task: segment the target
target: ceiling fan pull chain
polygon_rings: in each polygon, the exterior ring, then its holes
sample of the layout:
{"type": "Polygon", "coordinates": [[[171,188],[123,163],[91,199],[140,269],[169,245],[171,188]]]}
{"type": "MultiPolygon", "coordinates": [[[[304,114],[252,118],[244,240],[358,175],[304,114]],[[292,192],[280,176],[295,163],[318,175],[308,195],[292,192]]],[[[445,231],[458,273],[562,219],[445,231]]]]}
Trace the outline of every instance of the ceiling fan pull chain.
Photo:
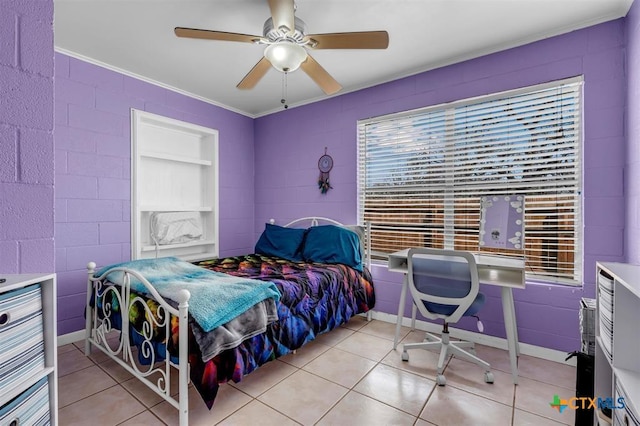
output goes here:
{"type": "Polygon", "coordinates": [[[288,110],[288,106],[286,102],[287,90],[287,73],[288,75],[287,71],[283,72],[282,81],[282,95],[281,102],[286,110],[287,108],[288,110]]]}

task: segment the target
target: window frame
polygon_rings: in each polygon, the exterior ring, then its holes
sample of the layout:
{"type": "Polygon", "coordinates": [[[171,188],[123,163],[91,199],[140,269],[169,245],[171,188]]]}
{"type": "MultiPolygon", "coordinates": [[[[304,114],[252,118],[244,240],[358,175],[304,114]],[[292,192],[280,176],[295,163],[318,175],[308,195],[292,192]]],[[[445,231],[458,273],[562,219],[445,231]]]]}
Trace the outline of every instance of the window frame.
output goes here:
{"type": "MultiPolygon", "coordinates": [[[[570,78],[484,95],[459,100],[360,120],[357,121],[357,156],[358,160],[357,183],[357,209],[358,219],[361,223],[365,221],[366,173],[366,151],[364,138],[366,133],[366,126],[375,125],[383,126],[397,120],[418,120],[434,113],[451,114],[461,108],[498,101],[566,86],[574,86],[576,94],[574,106],[576,110],[575,137],[571,143],[575,144],[575,163],[572,169],[575,176],[575,191],[567,197],[571,199],[572,222],[571,229],[571,234],[575,240],[572,251],[563,251],[559,248],[554,249],[556,254],[569,253],[573,255],[573,278],[536,273],[532,271],[533,266],[528,263],[526,277],[528,281],[576,286],[582,286],[584,254],[584,226],[582,189],[584,184],[583,169],[584,143],[583,119],[584,115],[584,80],[582,75],[570,78]]],[[[454,214],[447,218],[445,212],[445,219],[451,222],[460,219],[454,214]]],[[[558,215],[563,206],[558,203],[554,208],[554,214],[558,215]]],[[[388,258],[388,253],[378,253],[378,258],[384,260],[388,258]]],[[[444,247],[451,247],[451,241],[444,243],[444,247]]],[[[447,151],[447,155],[453,155],[455,151],[447,151]]],[[[559,235],[561,230],[557,229],[555,235],[559,235]]],[[[544,266],[537,266],[540,271],[544,266]]],[[[481,208],[478,204],[478,213],[481,208]]],[[[477,246],[473,251],[479,250],[477,246]]]]}

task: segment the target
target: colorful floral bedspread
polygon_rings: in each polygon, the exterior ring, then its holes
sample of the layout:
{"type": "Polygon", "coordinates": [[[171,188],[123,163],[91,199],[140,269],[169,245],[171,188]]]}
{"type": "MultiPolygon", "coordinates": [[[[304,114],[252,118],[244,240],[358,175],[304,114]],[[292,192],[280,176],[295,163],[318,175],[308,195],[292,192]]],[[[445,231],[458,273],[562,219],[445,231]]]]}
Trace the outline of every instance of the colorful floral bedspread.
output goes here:
{"type": "Polygon", "coordinates": [[[266,333],[251,338],[235,348],[222,353],[206,363],[196,361],[196,354],[190,354],[191,380],[210,408],[218,390],[218,384],[231,380],[237,382],[264,363],[292,352],[319,335],[345,323],[356,314],[366,312],[374,307],[375,297],[371,275],[366,267],[363,274],[345,265],[297,263],[278,258],[251,254],[249,255],[204,261],[196,264],[205,268],[238,276],[254,278],[274,282],[281,294],[278,310],[279,320],[269,325],[266,333]]]}
{"type": "MultiPolygon", "coordinates": [[[[246,340],[236,347],[222,352],[207,362],[203,362],[199,347],[191,334],[189,340],[190,379],[210,409],[213,404],[220,384],[229,381],[239,382],[244,376],[267,362],[292,352],[319,335],[345,323],[356,314],[366,312],[374,307],[375,297],[371,274],[365,267],[363,274],[347,266],[310,263],[297,263],[278,258],[254,254],[196,262],[198,266],[240,277],[248,277],[275,283],[282,296],[278,305],[278,320],[268,325],[266,332],[246,340]]],[[[177,356],[178,328],[177,319],[172,318],[172,337],[168,340],[160,334],[155,335],[157,356],[165,353],[165,343],[171,355],[177,356]]],[[[134,330],[143,321],[144,311],[130,309],[129,317],[134,330]]],[[[136,344],[136,332],[132,330],[132,339],[136,344]]],[[[194,321],[190,321],[190,328],[197,327],[194,321]]],[[[147,304],[153,306],[155,302],[148,299],[147,304]]]]}

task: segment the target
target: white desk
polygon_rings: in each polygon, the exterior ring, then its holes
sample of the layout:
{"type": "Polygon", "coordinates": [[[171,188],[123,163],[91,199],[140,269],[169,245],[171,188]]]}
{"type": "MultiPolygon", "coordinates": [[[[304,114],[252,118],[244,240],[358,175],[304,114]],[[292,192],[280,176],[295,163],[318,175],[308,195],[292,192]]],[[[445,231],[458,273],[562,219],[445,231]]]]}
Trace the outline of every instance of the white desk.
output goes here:
{"type": "MultiPolygon", "coordinates": [[[[524,259],[495,255],[472,253],[476,260],[480,283],[501,287],[502,306],[513,380],[516,385],[518,381],[517,358],[520,354],[518,341],[514,302],[512,288],[525,288],[525,264],[524,259]]],[[[389,255],[388,271],[403,273],[404,277],[400,297],[394,342],[394,350],[397,346],[403,317],[408,285],[407,276],[407,256],[409,248],[389,255]]],[[[412,315],[412,328],[415,323],[416,308],[414,304],[412,315]]]]}

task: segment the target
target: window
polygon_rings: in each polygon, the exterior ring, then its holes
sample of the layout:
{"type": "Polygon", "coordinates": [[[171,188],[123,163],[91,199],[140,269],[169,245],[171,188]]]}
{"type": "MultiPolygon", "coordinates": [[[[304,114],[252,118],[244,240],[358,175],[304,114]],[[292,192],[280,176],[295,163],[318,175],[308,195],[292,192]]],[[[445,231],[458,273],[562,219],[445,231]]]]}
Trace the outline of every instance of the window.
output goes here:
{"type": "Polygon", "coordinates": [[[582,78],[576,78],[513,91],[358,121],[359,152],[358,192],[359,220],[370,222],[372,229],[372,258],[385,259],[389,253],[410,247],[430,247],[477,251],[481,196],[520,194],[525,195],[525,246],[523,251],[496,250],[505,254],[525,255],[528,278],[572,284],[580,283],[582,272],[581,245],[581,118],[582,78]]]}

